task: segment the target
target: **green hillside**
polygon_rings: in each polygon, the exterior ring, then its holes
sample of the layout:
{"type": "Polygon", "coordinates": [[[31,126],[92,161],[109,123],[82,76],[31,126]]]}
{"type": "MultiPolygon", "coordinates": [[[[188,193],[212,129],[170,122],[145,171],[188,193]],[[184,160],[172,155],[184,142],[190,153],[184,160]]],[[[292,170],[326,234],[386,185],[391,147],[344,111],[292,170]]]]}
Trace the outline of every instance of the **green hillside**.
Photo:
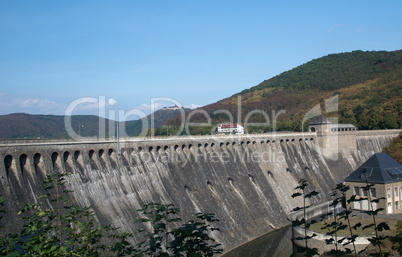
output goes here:
{"type": "MultiPolygon", "coordinates": [[[[126,132],[128,136],[137,136],[141,134],[141,133],[144,135],[148,135],[152,132],[150,131],[151,125],[151,121],[152,117],[153,116],[149,115],[143,119],[136,120],[134,121],[130,121],[125,124],[126,132]],[[148,123],[149,129],[143,131],[143,124],[145,124],[148,123]],[[148,121],[144,121],[145,118],[148,121]]],[[[180,114],[182,110],[178,109],[177,110],[169,109],[160,109],[162,110],[155,111],[153,114],[154,125],[155,133],[157,134],[161,134],[160,130],[165,122],[175,116],[180,114]]],[[[184,111],[188,111],[191,109],[185,108],[181,109],[184,111]]],[[[164,128],[165,130],[165,136],[166,134],[166,128],[164,128]]]]}
{"type": "MultiPolygon", "coordinates": [[[[33,115],[21,113],[14,113],[16,114],[2,115],[0,117],[0,138],[66,138],[70,137],[65,127],[64,120],[64,116],[50,115],[33,115]]],[[[115,136],[115,121],[102,118],[92,115],[75,115],[71,117],[71,127],[76,134],[85,137],[99,137],[99,121],[106,126],[104,127],[106,136],[115,136]],[[109,134],[109,126],[112,126],[111,134],[109,134]]],[[[132,120],[120,125],[120,135],[123,136],[124,132],[129,136],[136,136],[141,133],[143,120],[132,120]]],[[[160,129],[164,122],[168,119],[180,113],[180,110],[164,109],[166,110],[159,110],[154,113],[154,123],[155,129],[160,129]]],[[[151,114],[145,118],[148,120],[149,127],[151,123],[151,114]]],[[[149,134],[148,129],[145,134],[149,134]]]]}
{"type": "Polygon", "coordinates": [[[339,89],[348,86],[365,82],[365,81],[376,78],[387,72],[394,70],[402,65],[402,51],[389,52],[383,51],[374,51],[368,52],[358,51],[354,51],[349,53],[332,54],[311,61],[298,67],[267,80],[252,88],[244,90],[239,94],[243,95],[247,93],[268,88],[279,88],[299,90],[310,90],[329,91],[339,89]]]}
{"type": "MultiPolygon", "coordinates": [[[[64,124],[64,116],[50,115],[33,115],[21,113],[16,113],[14,114],[4,115],[0,116],[0,138],[65,138],[69,137],[64,124]]],[[[93,137],[99,135],[99,117],[91,115],[76,115],[71,118],[71,124],[73,131],[81,136],[88,137],[93,137]]],[[[109,121],[103,119],[106,124],[106,131],[108,131],[108,127],[109,121]]]]}
{"type": "MultiPolygon", "coordinates": [[[[273,130],[273,125],[279,130],[287,130],[300,131],[303,118],[307,112],[317,105],[321,105],[321,112],[325,115],[338,117],[340,123],[352,123],[360,129],[391,129],[400,127],[402,118],[402,51],[387,52],[383,51],[374,52],[353,51],[349,53],[332,54],[313,60],[265,81],[256,86],[252,87],[230,97],[209,105],[202,107],[210,116],[213,124],[216,124],[229,121],[228,115],[223,113],[216,113],[217,110],[225,110],[230,112],[236,123],[237,119],[238,98],[241,97],[241,122],[245,122],[248,115],[248,122],[266,122],[265,116],[258,114],[252,114],[256,109],[268,114],[270,126],[252,126],[248,128],[248,132],[268,132],[273,130]],[[323,109],[325,100],[338,95],[338,107],[336,111],[323,109]],[[282,110],[277,122],[273,124],[273,116],[282,110]]],[[[194,115],[191,122],[207,122],[204,115],[194,115]]],[[[175,117],[168,122],[178,125],[181,117],[175,117]]]]}

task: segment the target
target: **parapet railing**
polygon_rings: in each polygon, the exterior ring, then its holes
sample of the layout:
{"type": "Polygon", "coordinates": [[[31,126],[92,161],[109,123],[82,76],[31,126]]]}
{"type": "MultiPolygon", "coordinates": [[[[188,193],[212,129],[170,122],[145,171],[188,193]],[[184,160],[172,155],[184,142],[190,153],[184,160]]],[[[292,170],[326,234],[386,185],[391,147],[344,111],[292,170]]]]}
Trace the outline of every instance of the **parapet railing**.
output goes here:
{"type": "Polygon", "coordinates": [[[392,129],[388,130],[360,130],[356,131],[356,136],[370,136],[393,135],[397,135],[401,133],[402,131],[402,129],[392,129]]]}
{"type": "MultiPolygon", "coordinates": [[[[143,137],[125,137],[119,138],[119,143],[130,142],[174,141],[179,141],[216,140],[216,141],[224,139],[225,140],[251,139],[264,138],[281,138],[298,137],[302,138],[307,137],[312,137],[316,136],[316,132],[273,132],[271,133],[231,135],[220,134],[214,135],[199,135],[177,136],[165,136],[143,137]]],[[[41,139],[0,139],[0,146],[21,145],[28,145],[67,144],[79,144],[102,143],[113,143],[117,142],[117,138],[113,137],[82,137],[78,138],[63,138],[41,139]]]]}

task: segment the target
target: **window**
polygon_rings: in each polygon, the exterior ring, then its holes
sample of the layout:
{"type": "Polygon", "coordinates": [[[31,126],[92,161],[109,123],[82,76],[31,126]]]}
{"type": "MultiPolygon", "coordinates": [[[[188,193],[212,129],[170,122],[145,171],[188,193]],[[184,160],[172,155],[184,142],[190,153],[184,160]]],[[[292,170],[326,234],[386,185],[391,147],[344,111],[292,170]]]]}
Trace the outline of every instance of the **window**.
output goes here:
{"type": "Polygon", "coordinates": [[[376,198],[376,188],[370,188],[371,197],[376,198]]]}
{"type": "Polygon", "coordinates": [[[354,189],[355,195],[359,196],[360,194],[360,188],[358,187],[354,187],[354,189]]]}
{"type": "Polygon", "coordinates": [[[399,209],[399,202],[397,201],[395,201],[395,208],[398,209],[399,209]]]}
{"type": "Polygon", "coordinates": [[[362,187],[364,188],[362,188],[363,196],[367,197],[368,196],[368,192],[366,188],[362,187]]]}
{"type": "Polygon", "coordinates": [[[394,188],[395,192],[395,196],[394,194],[395,198],[398,197],[399,188],[397,187],[394,188]]]}
{"type": "Polygon", "coordinates": [[[387,198],[391,198],[391,189],[389,188],[387,188],[387,198]]]}

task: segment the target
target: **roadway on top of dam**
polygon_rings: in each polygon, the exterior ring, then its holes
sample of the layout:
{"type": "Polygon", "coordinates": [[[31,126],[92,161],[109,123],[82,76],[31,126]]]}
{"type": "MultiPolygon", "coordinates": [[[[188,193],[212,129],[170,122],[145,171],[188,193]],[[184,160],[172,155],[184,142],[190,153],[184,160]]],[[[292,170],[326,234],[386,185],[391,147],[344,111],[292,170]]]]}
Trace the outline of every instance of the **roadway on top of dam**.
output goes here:
{"type": "MultiPolygon", "coordinates": [[[[129,137],[119,138],[119,143],[133,143],[167,141],[175,142],[180,141],[195,141],[199,140],[201,141],[212,140],[216,141],[223,140],[238,140],[258,138],[264,137],[265,138],[274,138],[278,139],[285,138],[309,138],[317,136],[315,132],[273,132],[271,133],[252,134],[234,135],[207,135],[173,136],[157,137],[159,136],[151,137],[129,137]]],[[[61,145],[91,144],[117,143],[117,138],[97,138],[84,137],[80,138],[75,138],[71,139],[65,138],[37,139],[0,139],[0,147],[21,146],[28,146],[61,145]]]]}

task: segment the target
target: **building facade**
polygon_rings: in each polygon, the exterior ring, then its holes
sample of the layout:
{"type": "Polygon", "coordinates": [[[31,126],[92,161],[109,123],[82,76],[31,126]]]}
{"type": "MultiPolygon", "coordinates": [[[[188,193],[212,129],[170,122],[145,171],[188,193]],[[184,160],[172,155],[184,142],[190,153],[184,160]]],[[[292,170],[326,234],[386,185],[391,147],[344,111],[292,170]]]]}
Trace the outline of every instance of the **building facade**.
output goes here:
{"type": "Polygon", "coordinates": [[[244,134],[244,128],[242,124],[236,123],[227,123],[223,124],[219,124],[217,129],[217,133],[220,134],[229,134],[227,133],[234,134],[244,134]]]}
{"type": "Polygon", "coordinates": [[[388,214],[397,214],[402,213],[401,200],[402,202],[402,165],[397,162],[385,153],[376,153],[344,180],[345,184],[351,188],[347,193],[345,198],[349,199],[354,194],[359,201],[352,202],[350,208],[357,210],[376,210],[379,208],[385,209],[379,213],[388,214]],[[380,199],[377,204],[371,200],[380,199]],[[367,185],[371,185],[368,188],[367,185]]]}

